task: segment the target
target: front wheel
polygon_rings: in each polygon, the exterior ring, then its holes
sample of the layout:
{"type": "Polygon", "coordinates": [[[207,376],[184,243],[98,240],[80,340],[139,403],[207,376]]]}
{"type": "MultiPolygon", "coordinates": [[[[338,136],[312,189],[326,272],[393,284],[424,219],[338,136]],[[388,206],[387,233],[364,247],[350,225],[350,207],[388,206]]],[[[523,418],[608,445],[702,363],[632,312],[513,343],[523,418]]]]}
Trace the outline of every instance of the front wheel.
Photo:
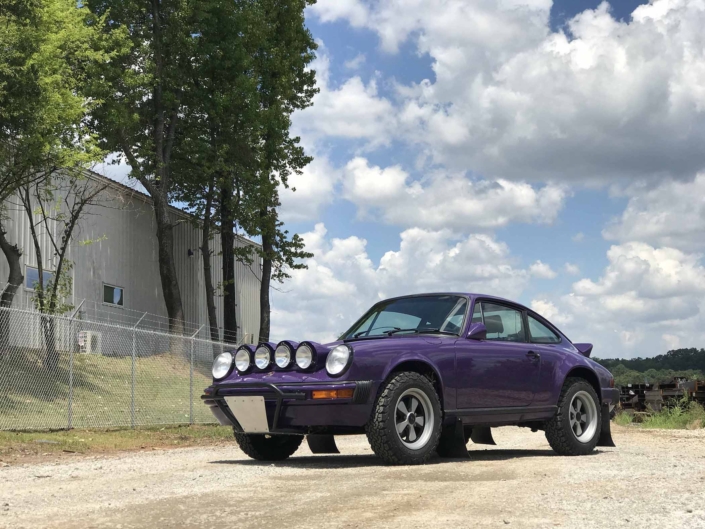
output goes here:
{"type": "Polygon", "coordinates": [[[234,436],[236,441],[241,450],[247,455],[255,460],[266,461],[280,461],[289,457],[294,454],[301,444],[303,440],[303,436],[295,435],[281,435],[247,434],[234,432],[234,436]]]}
{"type": "Polygon", "coordinates": [[[376,402],[372,417],[367,427],[367,436],[373,451],[388,464],[421,464],[426,462],[435,451],[439,441],[442,423],[440,400],[432,383],[423,375],[413,372],[403,372],[395,375],[385,385],[376,402]]]}
{"type": "Polygon", "coordinates": [[[558,454],[571,456],[588,454],[593,451],[599,439],[601,423],[601,409],[598,397],[593,387],[586,380],[579,378],[568,378],[564,385],[559,399],[557,413],[546,425],[545,434],[550,445],[558,454]]]}

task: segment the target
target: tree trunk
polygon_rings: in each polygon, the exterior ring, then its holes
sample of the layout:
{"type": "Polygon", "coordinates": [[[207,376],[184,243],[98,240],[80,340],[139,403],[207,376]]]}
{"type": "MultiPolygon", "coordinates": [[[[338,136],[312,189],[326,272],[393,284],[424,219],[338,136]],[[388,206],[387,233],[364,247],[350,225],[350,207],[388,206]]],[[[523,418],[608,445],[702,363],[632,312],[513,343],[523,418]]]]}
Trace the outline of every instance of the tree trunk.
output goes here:
{"type": "MultiPolygon", "coordinates": [[[[203,266],[207,308],[210,331],[209,335],[212,342],[220,342],[220,340],[215,302],[214,298],[215,294],[211,273],[211,257],[210,242],[213,194],[214,192],[212,181],[209,186],[204,213],[204,219],[202,229],[202,235],[203,239],[201,249],[203,260],[203,266]]],[[[213,345],[213,356],[215,357],[219,351],[219,346],[213,345]]]]}
{"type": "Polygon", "coordinates": [[[273,249],[273,244],[271,236],[265,232],[262,236],[262,251],[263,255],[262,270],[262,275],[260,293],[260,321],[259,342],[268,342],[270,338],[271,315],[270,300],[270,290],[272,267],[272,261],[271,257],[273,249]]]}
{"type": "Polygon", "coordinates": [[[234,251],[235,237],[234,232],[235,224],[230,204],[232,197],[232,190],[227,184],[221,188],[221,198],[220,202],[221,214],[221,228],[220,232],[221,240],[224,298],[223,342],[236,345],[238,339],[237,318],[237,300],[235,280],[235,260],[234,251]]]}
{"type": "Polygon", "coordinates": [[[6,286],[2,293],[0,303],[0,307],[6,308],[10,308],[19,286],[23,284],[24,278],[21,267],[20,260],[22,253],[17,244],[11,244],[6,237],[7,233],[0,221],[0,248],[5,256],[9,265],[9,272],[6,286]]]}
{"type": "Polygon", "coordinates": [[[173,225],[169,217],[168,205],[163,197],[158,193],[154,193],[152,197],[155,209],[156,227],[156,232],[158,244],[160,278],[169,321],[169,329],[172,334],[184,334],[184,315],[180,288],[174,262],[173,249],[173,225]]]}
{"type": "MultiPolygon", "coordinates": [[[[11,307],[15,294],[21,284],[23,284],[24,278],[21,268],[20,260],[22,253],[18,246],[10,244],[6,237],[7,233],[0,222],[0,248],[8,261],[9,267],[9,272],[6,286],[2,293],[0,301],[0,308],[7,309],[11,307]]],[[[10,353],[10,314],[8,310],[0,310],[0,358],[10,353]]]]}

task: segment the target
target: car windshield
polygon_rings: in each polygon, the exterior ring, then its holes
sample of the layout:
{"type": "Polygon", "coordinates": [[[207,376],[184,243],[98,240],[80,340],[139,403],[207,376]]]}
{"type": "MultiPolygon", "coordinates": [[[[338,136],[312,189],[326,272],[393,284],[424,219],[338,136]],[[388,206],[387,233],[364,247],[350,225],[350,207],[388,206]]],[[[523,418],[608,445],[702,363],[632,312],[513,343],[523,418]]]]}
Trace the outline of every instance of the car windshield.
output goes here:
{"type": "Polygon", "coordinates": [[[391,336],[395,334],[407,334],[436,333],[458,335],[461,331],[464,322],[467,303],[466,298],[452,295],[430,295],[404,298],[382,302],[376,305],[349,330],[341,338],[346,339],[379,336],[391,336]]]}

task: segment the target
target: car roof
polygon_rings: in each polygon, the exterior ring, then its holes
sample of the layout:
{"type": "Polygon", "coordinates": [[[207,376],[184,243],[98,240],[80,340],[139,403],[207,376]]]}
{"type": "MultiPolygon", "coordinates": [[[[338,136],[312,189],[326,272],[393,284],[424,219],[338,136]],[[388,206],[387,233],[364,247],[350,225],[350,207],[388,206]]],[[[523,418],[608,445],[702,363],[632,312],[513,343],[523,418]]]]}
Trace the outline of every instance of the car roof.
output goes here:
{"type": "Polygon", "coordinates": [[[381,302],[390,301],[398,299],[427,296],[435,296],[448,295],[475,298],[480,298],[508,303],[526,308],[528,310],[532,310],[519,303],[512,300],[492,295],[478,293],[458,292],[429,292],[427,293],[419,293],[389,298],[379,301],[381,302]]]}

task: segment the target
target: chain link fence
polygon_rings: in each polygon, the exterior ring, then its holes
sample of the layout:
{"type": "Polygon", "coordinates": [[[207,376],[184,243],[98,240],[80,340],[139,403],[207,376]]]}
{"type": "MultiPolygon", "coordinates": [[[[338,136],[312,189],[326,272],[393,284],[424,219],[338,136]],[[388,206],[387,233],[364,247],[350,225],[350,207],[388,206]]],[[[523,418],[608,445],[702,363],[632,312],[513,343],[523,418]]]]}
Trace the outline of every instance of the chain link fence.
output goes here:
{"type": "Polygon", "coordinates": [[[49,316],[35,312],[0,308],[0,430],[18,430],[145,426],[149,425],[214,423],[214,419],[207,407],[201,404],[200,395],[211,382],[211,368],[213,357],[231,346],[187,336],[180,336],[111,324],[92,322],[66,317],[49,316]]]}

